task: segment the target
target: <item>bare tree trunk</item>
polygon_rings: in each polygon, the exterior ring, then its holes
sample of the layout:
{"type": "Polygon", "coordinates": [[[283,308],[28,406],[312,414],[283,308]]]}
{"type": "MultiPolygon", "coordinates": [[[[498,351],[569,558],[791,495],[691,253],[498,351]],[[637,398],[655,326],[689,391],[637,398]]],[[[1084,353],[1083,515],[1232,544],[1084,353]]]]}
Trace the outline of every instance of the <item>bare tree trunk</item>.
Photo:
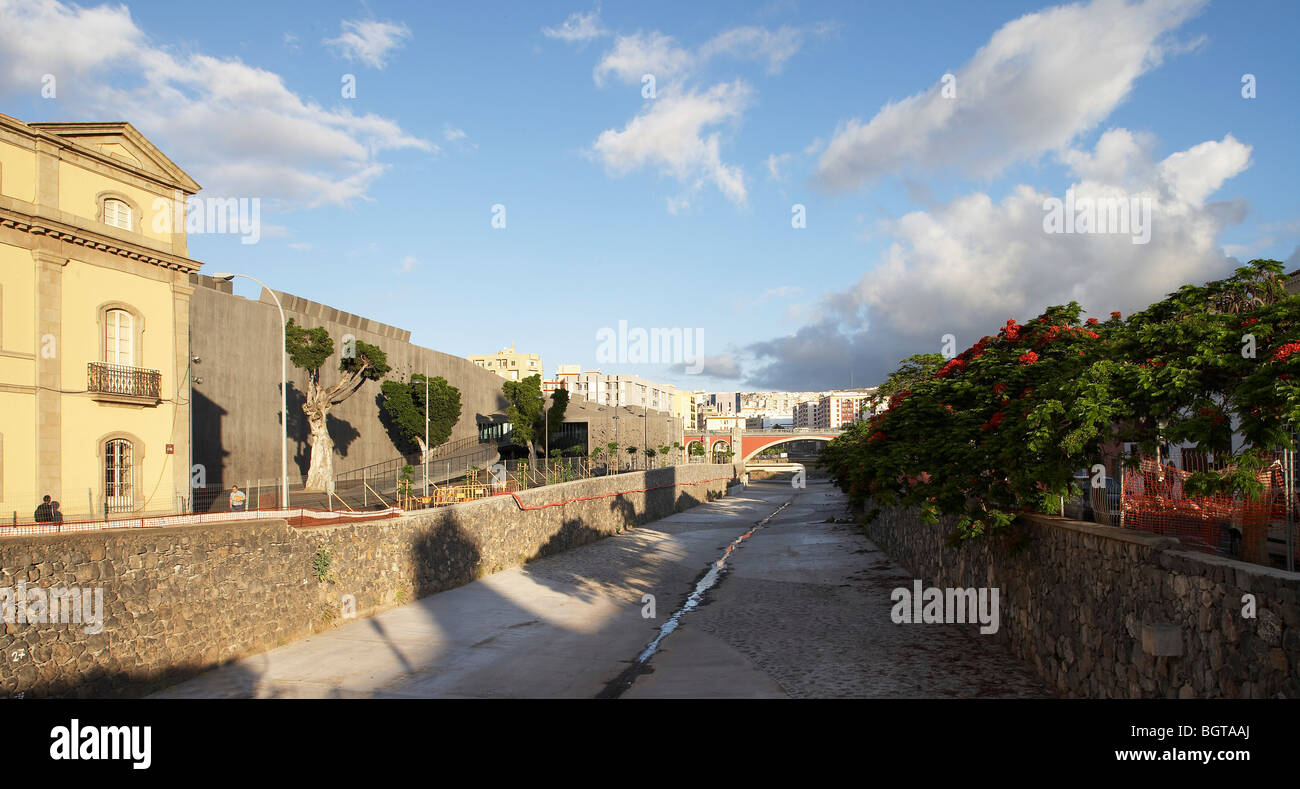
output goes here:
{"type": "MultiPolygon", "coordinates": [[[[310,431],[311,454],[309,470],[305,488],[323,491],[332,491],[334,486],[333,463],[333,443],[327,429],[327,418],[328,410],[312,409],[308,412],[308,420],[310,431]]],[[[305,404],[304,411],[309,410],[305,404]]]]}
{"type": "Polygon", "coordinates": [[[309,469],[305,487],[313,490],[334,491],[333,444],[327,428],[327,419],[330,409],[354,393],[363,381],[363,376],[366,366],[345,374],[341,380],[330,387],[322,388],[314,377],[308,380],[308,391],[302,408],[307,417],[310,433],[309,441],[312,447],[309,469]]]}

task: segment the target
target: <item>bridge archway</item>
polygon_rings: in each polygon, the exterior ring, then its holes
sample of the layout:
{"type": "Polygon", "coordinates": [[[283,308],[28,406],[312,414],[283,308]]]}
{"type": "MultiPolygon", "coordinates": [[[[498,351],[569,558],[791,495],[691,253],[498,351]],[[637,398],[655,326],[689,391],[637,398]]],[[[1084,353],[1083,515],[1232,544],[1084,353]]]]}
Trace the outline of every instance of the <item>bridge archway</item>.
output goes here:
{"type": "Polygon", "coordinates": [[[761,451],[784,444],[806,441],[818,441],[824,445],[829,443],[834,437],[804,434],[795,434],[785,437],[779,437],[769,441],[764,441],[750,449],[744,456],[741,462],[747,462],[755,457],[761,451]]]}

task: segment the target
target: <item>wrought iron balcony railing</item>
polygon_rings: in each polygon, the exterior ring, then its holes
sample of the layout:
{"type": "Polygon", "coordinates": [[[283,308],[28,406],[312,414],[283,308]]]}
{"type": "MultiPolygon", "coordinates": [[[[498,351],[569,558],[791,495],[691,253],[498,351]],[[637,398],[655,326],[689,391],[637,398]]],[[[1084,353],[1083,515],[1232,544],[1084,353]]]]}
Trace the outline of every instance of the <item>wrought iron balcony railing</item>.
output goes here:
{"type": "Polygon", "coordinates": [[[89,362],[87,390],[99,399],[107,399],[156,404],[161,398],[161,371],[99,362],[89,362]]]}

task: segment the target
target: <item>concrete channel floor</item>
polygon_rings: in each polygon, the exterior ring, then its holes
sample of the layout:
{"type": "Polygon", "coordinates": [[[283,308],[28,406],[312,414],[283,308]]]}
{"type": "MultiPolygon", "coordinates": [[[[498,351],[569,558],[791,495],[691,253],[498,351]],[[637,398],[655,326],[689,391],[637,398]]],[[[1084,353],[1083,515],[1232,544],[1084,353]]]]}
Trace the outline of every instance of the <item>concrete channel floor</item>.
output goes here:
{"type": "Polygon", "coordinates": [[[768,481],[734,489],[731,496],[564,553],[514,568],[222,667],[154,694],[155,698],[206,698],[287,697],[592,698],[616,688],[623,698],[944,697],[1051,696],[1041,681],[973,625],[896,625],[889,619],[891,590],[912,580],[847,521],[843,495],[823,482],[795,490],[788,482],[768,481]],[[697,581],[731,543],[788,502],[780,512],[733,551],[720,580],[662,643],[628,687],[618,682],[694,589],[697,581]],[[643,618],[646,594],[654,596],[655,618],[643,618]]]}

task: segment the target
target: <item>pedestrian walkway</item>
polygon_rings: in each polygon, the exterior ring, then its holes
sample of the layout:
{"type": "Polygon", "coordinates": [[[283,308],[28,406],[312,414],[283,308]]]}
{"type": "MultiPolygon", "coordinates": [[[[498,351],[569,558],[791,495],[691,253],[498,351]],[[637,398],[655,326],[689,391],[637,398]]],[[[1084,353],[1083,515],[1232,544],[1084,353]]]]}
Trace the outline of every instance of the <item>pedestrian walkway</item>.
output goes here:
{"type": "Polygon", "coordinates": [[[845,515],[843,498],[823,484],[796,491],[788,483],[768,482],[737,490],[737,494],[575,549],[530,563],[214,670],[154,695],[158,697],[582,697],[618,695],[625,697],[954,696],[1045,695],[1040,682],[992,642],[962,625],[899,627],[889,620],[889,589],[909,581],[849,523],[826,523],[827,518],[845,515]],[[792,504],[735,549],[719,582],[668,636],[628,687],[615,687],[671,615],[685,603],[697,582],[730,544],[788,501],[792,504]]]}

